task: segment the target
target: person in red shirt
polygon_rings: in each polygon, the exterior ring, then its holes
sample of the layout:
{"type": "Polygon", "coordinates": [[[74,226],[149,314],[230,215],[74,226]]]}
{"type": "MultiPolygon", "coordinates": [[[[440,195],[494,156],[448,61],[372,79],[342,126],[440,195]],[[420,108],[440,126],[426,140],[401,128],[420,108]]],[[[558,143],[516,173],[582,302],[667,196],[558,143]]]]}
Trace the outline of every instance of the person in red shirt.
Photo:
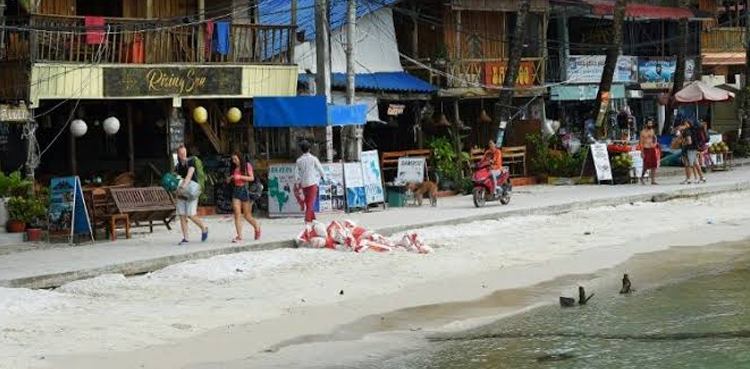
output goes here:
{"type": "Polygon", "coordinates": [[[258,240],[261,235],[260,226],[258,222],[252,215],[252,207],[254,199],[252,199],[247,185],[255,180],[254,173],[251,163],[245,161],[241,153],[235,152],[231,158],[231,174],[227,177],[227,181],[232,187],[232,204],[234,212],[234,221],[237,235],[232,242],[237,243],[242,241],[242,232],[243,217],[249,224],[253,226],[255,234],[254,239],[258,240]]]}
{"type": "Polygon", "coordinates": [[[498,179],[503,170],[502,163],[502,152],[500,148],[498,148],[493,140],[489,140],[488,149],[485,153],[485,160],[489,161],[491,165],[491,172],[495,185],[495,189],[496,195],[498,192],[498,179]]]}

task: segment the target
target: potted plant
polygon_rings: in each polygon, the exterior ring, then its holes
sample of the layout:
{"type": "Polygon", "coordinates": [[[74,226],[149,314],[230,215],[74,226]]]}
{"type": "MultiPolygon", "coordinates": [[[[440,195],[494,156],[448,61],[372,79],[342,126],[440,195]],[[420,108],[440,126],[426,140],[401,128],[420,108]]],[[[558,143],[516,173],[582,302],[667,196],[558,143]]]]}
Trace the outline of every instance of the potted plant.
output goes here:
{"type": "Polygon", "coordinates": [[[28,199],[19,195],[8,199],[7,203],[9,215],[9,220],[7,224],[8,231],[12,233],[21,233],[25,231],[28,224],[37,220],[45,215],[46,211],[46,207],[42,199],[36,198],[28,199]]]}
{"type": "Polygon", "coordinates": [[[441,190],[446,190],[451,188],[457,175],[458,169],[456,163],[457,154],[450,140],[445,137],[440,137],[432,140],[428,143],[428,147],[431,149],[435,166],[435,174],[439,179],[439,186],[441,190]]]}
{"type": "Polygon", "coordinates": [[[9,213],[7,205],[7,200],[14,196],[22,196],[27,192],[30,185],[31,185],[31,181],[24,179],[19,171],[15,171],[9,175],[6,175],[0,171],[0,227],[5,226],[9,219],[9,213]]]}
{"type": "Polygon", "coordinates": [[[197,157],[193,157],[195,163],[195,167],[198,177],[198,182],[201,189],[201,193],[199,197],[199,206],[197,211],[199,216],[216,215],[216,207],[212,206],[206,205],[212,198],[208,196],[208,190],[207,186],[211,186],[211,191],[218,181],[213,174],[210,173],[205,170],[205,166],[202,160],[197,157]]]}
{"type": "Polygon", "coordinates": [[[565,149],[561,149],[561,143],[558,142],[559,138],[554,137],[546,138],[539,134],[527,135],[527,143],[530,148],[531,154],[531,169],[541,178],[540,182],[552,185],[569,185],[591,183],[590,179],[581,177],[581,173],[587,154],[588,147],[585,147],[576,154],[571,153],[565,149]]]}

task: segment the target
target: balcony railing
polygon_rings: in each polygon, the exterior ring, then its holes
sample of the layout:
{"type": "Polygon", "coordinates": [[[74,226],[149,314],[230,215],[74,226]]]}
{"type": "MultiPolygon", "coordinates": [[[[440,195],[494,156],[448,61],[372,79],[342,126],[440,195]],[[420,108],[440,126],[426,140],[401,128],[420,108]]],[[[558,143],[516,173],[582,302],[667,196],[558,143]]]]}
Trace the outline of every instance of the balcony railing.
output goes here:
{"type": "Polygon", "coordinates": [[[75,63],[118,63],[141,64],[190,63],[238,63],[291,64],[289,57],[289,47],[295,34],[295,27],[278,25],[231,24],[227,40],[228,46],[221,52],[216,50],[215,28],[205,24],[193,24],[177,25],[156,20],[113,18],[105,18],[105,28],[98,31],[86,26],[83,17],[69,17],[42,15],[33,15],[26,21],[32,30],[9,28],[4,37],[6,41],[6,59],[30,58],[32,62],[56,63],[60,62],[75,63]]]}
{"type": "MultiPolygon", "coordinates": [[[[438,62],[425,60],[416,65],[407,61],[402,61],[408,71],[424,79],[431,84],[446,88],[497,87],[502,86],[507,65],[507,59],[465,59],[460,61],[438,62]]],[[[517,81],[517,86],[522,87],[540,86],[544,84],[547,65],[542,57],[522,58],[517,81]]]]}
{"type": "Polygon", "coordinates": [[[701,47],[703,52],[719,53],[732,52],[745,52],[745,30],[742,28],[736,28],[724,27],[703,31],[701,34],[701,47]]]}

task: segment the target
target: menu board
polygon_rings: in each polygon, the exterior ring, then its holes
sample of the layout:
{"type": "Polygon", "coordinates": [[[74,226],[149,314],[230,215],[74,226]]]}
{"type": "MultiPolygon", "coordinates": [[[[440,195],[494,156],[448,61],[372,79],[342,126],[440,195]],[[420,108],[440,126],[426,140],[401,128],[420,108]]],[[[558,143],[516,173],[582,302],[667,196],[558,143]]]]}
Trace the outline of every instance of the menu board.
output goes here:
{"type": "Polygon", "coordinates": [[[612,169],[610,164],[609,155],[607,149],[607,145],[603,143],[599,143],[590,145],[591,148],[591,152],[595,167],[598,181],[611,181],[613,178],[612,173],[612,169]]]}
{"type": "Polygon", "coordinates": [[[361,161],[363,184],[365,188],[366,200],[367,204],[381,203],[385,201],[382,177],[377,151],[372,150],[370,151],[363,151],[361,154],[361,161]]]}
{"type": "Polygon", "coordinates": [[[170,152],[175,151],[180,145],[184,144],[185,140],[185,121],[181,116],[177,116],[173,115],[168,119],[169,125],[169,134],[170,152]]]}
{"type": "Polygon", "coordinates": [[[363,175],[363,165],[360,163],[345,163],[344,169],[345,179],[347,204],[349,208],[361,208],[367,206],[367,200],[363,175]]]}

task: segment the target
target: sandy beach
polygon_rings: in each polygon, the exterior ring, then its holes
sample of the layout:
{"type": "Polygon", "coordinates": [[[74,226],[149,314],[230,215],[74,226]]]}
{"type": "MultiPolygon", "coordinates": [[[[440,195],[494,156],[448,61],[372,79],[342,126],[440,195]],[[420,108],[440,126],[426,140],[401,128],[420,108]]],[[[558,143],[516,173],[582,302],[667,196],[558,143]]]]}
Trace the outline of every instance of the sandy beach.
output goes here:
{"type": "Polygon", "coordinates": [[[666,249],[672,246],[700,246],[719,242],[744,240],[750,236],[750,198],[743,192],[698,199],[593,208],[554,216],[529,216],[417,230],[436,253],[425,256],[402,252],[355,254],[323,250],[291,249],[243,253],[178,264],[147,275],[128,278],[118,274],[69,283],[54,291],[0,288],[0,326],[0,368],[182,368],[329,367],[418,347],[423,332],[465,329],[536,304],[544,303],[569,290],[561,286],[541,291],[523,289],[568,274],[572,285],[597,271],[620,264],[634,255],[666,249]],[[450,304],[480,299],[500,290],[513,290],[502,303],[468,305],[462,309],[450,304]],[[336,344],[336,359],[319,354],[322,345],[336,344]]]}

